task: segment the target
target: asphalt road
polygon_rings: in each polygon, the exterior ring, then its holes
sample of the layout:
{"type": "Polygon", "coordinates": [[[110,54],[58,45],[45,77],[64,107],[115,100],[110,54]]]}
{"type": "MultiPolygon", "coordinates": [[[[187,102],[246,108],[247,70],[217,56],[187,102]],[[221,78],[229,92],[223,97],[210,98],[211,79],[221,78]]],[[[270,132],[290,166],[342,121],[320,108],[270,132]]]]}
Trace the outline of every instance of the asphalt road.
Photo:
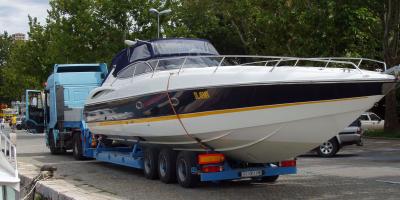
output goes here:
{"type": "Polygon", "coordinates": [[[343,148],[336,157],[327,159],[319,158],[312,154],[298,157],[298,174],[281,176],[277,182],[272,184],[265,183],[261,184],[250,183],[245,181],[233,182],[211,183],[203,184],[194,189],[185,189],[176,184],[164,184],[159,181],[146,180],[142,174],[142,171],[111,164],[94,161],[75,161],[71,155],[52,156],[46,147],[43,135],[31,135],[21,131],[17,131],[18,138],[17,143],[18,159],[23,162],[41,166],[45,164],[51,164],[57,167],[55,178],[63,179],[79,187],[91,187],[117,196],[123,199],[246,199],[400,199],[400,140],[377,140],[371,139],[365,140],[363,147],[352,146],[343,148]]]}

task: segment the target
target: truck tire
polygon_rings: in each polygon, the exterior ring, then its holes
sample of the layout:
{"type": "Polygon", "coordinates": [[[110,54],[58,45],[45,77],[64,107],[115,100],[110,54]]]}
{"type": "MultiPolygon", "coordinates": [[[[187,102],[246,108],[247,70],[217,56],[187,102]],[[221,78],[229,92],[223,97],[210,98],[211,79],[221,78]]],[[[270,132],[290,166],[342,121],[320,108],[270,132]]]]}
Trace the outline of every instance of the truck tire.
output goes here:
{"type": "Polygon", "coordinates": [[[82,141],[81,136],[81,132],[75,132],[73,138],[73,155],[76,160],[83,160],[86,158],[83,155],[82,141]]]}
{"type": "Polygon", "coordinates": [[[171,183],[176,182],[176,152],[170,149],[165,148],[160,151],[158,158],[158,174],[161,181],[165,183],[171,183]]]}
{"type": "Polygon", "coordinates": [[[339,150],[340,149],[339,144],[336,138],[333,138],[329,140],[320,145],[317,149],[317,152],[320,157],[333,157],[339,150]]]}
{"type": "Polygon", "coordinates": [[[144,171],[145,178],[153,180],[158,178],[158,157],[157,153],[158,153],[157,149],[153,148],[146,148],[144,151],[144,158],[143,162],[144,166],[143,172],[144,171]]]}
{"type": "Polygon", "coordinates": [[[50,141],[48,141],[51,154],[55,155],[59,155],[60,154],[65,153],[65,149],[60,147],[56,147],[56,141],[54,139],[53,130],[51,129],[49,130],[48,139],[50,141]]]}
{"type": "Polygon", "coordinates": [[[198,175],[192,173],[192,169],[193,167],[197,167],[196,159],[196,155],[194,152],[182,151],[178,154],[176,164],[176,174],[178,182],[182,187],[189,188],[194,187],[198,184],[200,180],[198,175]]]}

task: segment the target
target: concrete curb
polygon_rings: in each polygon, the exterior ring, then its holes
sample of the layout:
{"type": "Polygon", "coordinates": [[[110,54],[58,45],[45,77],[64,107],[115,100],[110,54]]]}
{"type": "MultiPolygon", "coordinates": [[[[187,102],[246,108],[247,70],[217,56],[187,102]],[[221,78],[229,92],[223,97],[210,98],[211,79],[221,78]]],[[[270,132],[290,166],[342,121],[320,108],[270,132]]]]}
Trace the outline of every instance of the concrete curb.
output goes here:
{"type": "MultiPolygon", "coordinates": [[[[91,200],[98,199],[111,200],[120,199],[110,194],[95,188],[84,185],[76,185],[72,183],[62,179],[50,179],[48,180],[39,181],[36,186],[35,193],[41,196],[46,199],[57,200],[91,200]]],[[[22,198],[29,192],[31,188],[26,188],[31,184],[33,179],[39,174],[39,168],[31,164],[19,162],[19,175],[20,179],[21,191],[20,197],[22,198]]]]}

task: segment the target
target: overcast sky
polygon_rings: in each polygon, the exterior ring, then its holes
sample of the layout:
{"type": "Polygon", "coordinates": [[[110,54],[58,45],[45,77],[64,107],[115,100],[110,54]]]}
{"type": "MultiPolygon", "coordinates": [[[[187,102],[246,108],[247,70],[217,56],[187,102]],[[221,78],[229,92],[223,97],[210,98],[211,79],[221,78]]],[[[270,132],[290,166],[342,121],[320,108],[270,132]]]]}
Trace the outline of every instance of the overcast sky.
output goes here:
{"type": "Polygon", "coordinates": [[[49,9],[49,0],[0,0],[0,34],[6,31],[10,34],[17,33],[25,33],[25,34],[29,31],[28,20],[28,15],[33,17],[37,17],[39,22],[44,25],[47,14],[47,9],[49,9]]]}

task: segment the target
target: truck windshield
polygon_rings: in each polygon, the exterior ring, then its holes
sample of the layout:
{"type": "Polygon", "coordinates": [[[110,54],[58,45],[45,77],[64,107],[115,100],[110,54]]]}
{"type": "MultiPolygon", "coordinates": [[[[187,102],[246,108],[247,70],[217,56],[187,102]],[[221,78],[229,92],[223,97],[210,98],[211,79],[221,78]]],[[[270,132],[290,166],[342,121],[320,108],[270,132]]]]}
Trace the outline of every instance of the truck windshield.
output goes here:
{"type": "Polygon", "coordinates": [[[199,54],[218,55],[218,54],[217,50],[213,47],[213,45],[206,41],[201,40],[179,39],[170,39],[166,40],[160,40],[152,42],[153,47],[155,55],[161,55],[182,54],[199,54]]]}
{"type": "Polygon", "coordinates": [[[64,66],[59,66],[57,69],[57,73],[77,72],[101,72],[101,70],[99,66],[68,66],[62,67],[64,66]]]}

